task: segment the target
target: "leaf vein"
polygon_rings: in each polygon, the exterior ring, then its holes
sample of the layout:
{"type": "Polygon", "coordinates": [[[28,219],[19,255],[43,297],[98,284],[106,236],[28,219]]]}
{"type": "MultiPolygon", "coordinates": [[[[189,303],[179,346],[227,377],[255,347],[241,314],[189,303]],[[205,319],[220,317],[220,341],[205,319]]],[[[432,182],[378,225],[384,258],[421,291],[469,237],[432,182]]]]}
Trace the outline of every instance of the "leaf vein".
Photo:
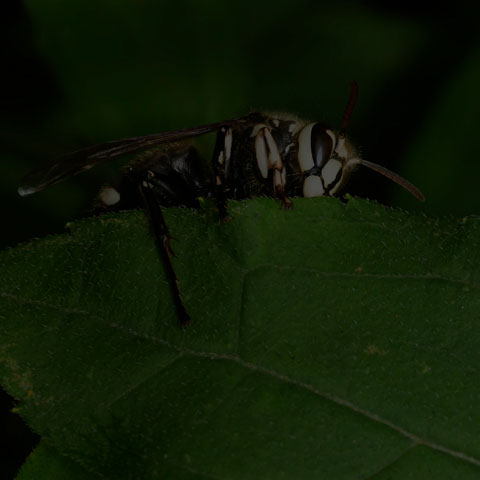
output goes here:
{"type": "Polygon", "coordinates": [[[72,313],[85,315],[100,321],[108,326],[122,330],[138,338],[166,346],[178,352],[177,358],[183,355],[187,355],[214,360],[225,360],[234,362],[252,371],[270,376],[280,381],[308,391],[320,397],[352,411],[360,415],[389,428],[412,441],[415,445],[423,445],[429,448],[451,456],[480,467],[480,459],[423,438],[388,420],[341,397],[327,392],[322,392],[310,384],[293,379],[276,371],[244,360],[236,355],[222,354],[185,348],[151,335],[144,335],[121,325],[105,321],[102,317],[80,309],[66,309],[57,305],[50,305],[44,302],[24,298],[4,292],[0,292],[0,296],[15,299],[24,303],[29,303],[57,308],[66,313],[72,313]]]}
{"type": "Polygon", "coordinates": [[[345,272],[331,272],[319,270],[314,268],[310,268],[292,265],[279,265],[264,263],[266,264],[259,265],[248,271],[249,274],[269,268],[273,269],[282,270],[300,271],[309,273],[313,273],[327,277],[341,277],[361,279],[362,278],[387,279],[428,280],[436,280],[465,285],[474,288],[478,288],[480,285],[477,284],[466,279],[447,277],[436,274],[403,274],[367,273],[345,272]]]}
{"type": "Polygon", "coordinates": [[[412,450],[419,445],[415,443],[411,443],[411,444],[398,454],[394,457],[390,459],[387,463],[383,465],[374,472],[367,477],[361,480],[374,480],[377,476],[381,474],[397,463],[403,458],[412,450]]]}

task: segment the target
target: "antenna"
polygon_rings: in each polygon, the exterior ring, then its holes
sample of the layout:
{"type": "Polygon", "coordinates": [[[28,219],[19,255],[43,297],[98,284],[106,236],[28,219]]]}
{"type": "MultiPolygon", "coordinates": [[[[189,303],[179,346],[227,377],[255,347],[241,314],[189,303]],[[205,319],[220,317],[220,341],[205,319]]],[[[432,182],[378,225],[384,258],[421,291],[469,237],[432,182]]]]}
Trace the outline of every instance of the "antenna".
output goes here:
{"type": "Polygon", "coordinates": [[[399,185],[405,189],[419,200],[419,201],[424,202],[425,198],[421,191],[411,183],[399,175],[384,167],[374,163],[361,159],[356,159],[355,163],[365,166],[379,173],[388,178],[399,185]]]}
{"type": "Polygon", "coordinates": [[[351,80],[350,85],[350,96],[344,112],[342,125],[340,131],[339,136],[344,137],[345,135],[345,131],[349,123],[352,113],[354,107],[357,100],[358,94],[358,84],[353,80],[351,80]]]}
{"type": "MultiPolygon", "coordinates": [[[[353,164],[357,163],[365,166],[377,172],[393,181],[405,189],[419,200],[419,201],[424,202],[425,198],[421,191],[411,183],[399,175],[388,169],[382,166],[359,158],[356,158],[349,161],[353,164]]],[[[349,123],[352,113],[354,107],[358,97],[358,84],[353,80],[350,81],[350,96],[344,112],[342,125],[339,134],[340,139],[345,137],[345,131],[349,123]]]]}

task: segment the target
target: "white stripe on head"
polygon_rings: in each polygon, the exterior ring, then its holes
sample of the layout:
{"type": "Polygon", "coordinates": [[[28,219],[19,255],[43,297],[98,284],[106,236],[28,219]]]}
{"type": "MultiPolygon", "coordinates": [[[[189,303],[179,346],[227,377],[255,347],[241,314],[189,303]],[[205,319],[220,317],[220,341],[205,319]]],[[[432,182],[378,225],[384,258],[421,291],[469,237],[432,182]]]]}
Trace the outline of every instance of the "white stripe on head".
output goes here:
{"type": "Polygon", "coordinates": [[[333,182],[337,176],[339,171],[343,167],[340,161],[334,159],[330,159],[325,165],[321,172],[322,178],[324,179],[325,185],[329,186],[333,182]]]}

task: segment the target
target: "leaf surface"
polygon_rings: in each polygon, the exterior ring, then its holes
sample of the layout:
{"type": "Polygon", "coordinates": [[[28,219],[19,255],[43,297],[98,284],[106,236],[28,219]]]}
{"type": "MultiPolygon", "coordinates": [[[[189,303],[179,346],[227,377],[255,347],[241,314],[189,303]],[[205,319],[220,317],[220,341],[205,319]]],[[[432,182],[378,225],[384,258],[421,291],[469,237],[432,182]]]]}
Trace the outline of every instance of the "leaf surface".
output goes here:
{"type": "Polygon", "coordinates": [[[444,478],[478,478],[480,473],[479,363],[479,221],[473,217],[457,220],[413,216],[363,200],[350,199],[347,206],[335,199],[296,199],[293,211],[283,211],[272,198],[230,203],[231,222],[221,226],[208,206],[199,212],[173,208],[165,211],[176,256],[174,262],[184,301],[194,321],[186,330],[179,328],[164,272],[143,212],[128,212],[81,220],[70,225],[71,233],[38,240],[1,253],[0,381],[21,402],[18,411],[53,449],[88,471],[110,478],[250,479],[263,478],[426,478],[426,471],[444,478]]]}

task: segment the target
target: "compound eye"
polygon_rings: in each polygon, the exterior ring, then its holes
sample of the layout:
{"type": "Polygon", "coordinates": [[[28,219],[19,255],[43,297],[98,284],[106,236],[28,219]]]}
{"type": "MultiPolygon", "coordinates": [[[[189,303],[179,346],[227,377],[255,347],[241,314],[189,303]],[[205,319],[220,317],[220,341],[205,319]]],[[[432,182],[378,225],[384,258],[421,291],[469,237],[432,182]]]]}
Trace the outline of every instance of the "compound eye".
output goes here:
{"type": "Polygon", "coordinates": [[[316,167],[321,168],[326,164],[332,155],[334,148],[334,142],[335,138],[333,132],[324,125],[320,123],[316,123],[312,128],[311,133],[311,145],[313,161],[316,167]]]}

